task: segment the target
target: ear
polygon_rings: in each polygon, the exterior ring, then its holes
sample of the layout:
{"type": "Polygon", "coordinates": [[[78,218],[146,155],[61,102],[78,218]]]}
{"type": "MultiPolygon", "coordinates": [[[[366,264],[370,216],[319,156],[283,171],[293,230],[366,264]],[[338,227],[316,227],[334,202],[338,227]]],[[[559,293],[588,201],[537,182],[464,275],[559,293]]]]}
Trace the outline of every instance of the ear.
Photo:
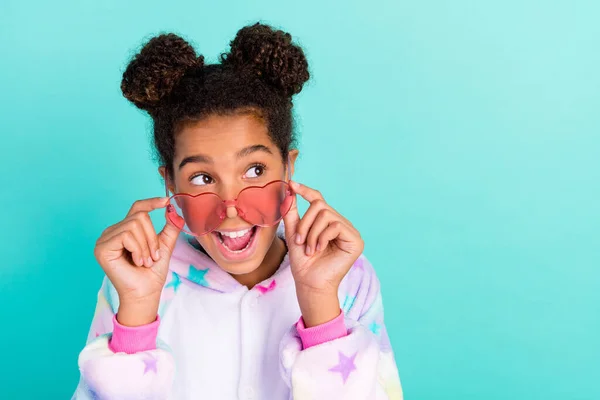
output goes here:
{"type": "Polygon", "coordinates": [[[297,158],[299,154],[299,150],[297,149],[291,149],[288,154],[289,164],[290,170],[289,177],[293,177],[295,169],[295,163],[297,158]]]}
{"type": "Polygon", "coordinates": [[[166,195],[169,195],[168,191],[169,192],[175,194],[175,187],[172,182],[171,179],[169,179],[167,171],[165,166],[160,166],[158,169],[159,174],[160,174],[165,182],[166,187],[168,192],[167,191],[166,195]]]}

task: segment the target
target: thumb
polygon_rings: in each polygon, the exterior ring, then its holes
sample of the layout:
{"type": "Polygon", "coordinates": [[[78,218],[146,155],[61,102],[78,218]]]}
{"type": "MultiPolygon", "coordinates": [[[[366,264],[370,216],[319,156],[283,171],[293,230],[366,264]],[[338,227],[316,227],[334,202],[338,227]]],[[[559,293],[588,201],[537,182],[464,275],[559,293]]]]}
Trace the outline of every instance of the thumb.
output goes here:
{"type": "Polygon", "coordinates": [[[300,220],[299,214],[297,206],[297,197],[295,193],[293,195],[293,201],[290,209],[284,217],[284,222],[286,242],[288,243],[288,246],[295,243],[295,237],[297,229],[297,226],[300,220]]]}
{"type": "MultiPolygon", "coordinates": [[[[164,227],[158,236],[161,249],[161,253],[166,251],[169,257],[174,248],[181,229],[176,226],[167,218],[167,221],[164,227]]],[[[163,254],[160,255],[163,256],[163,254]]]]}
{"type": "Polygon", "coordinates": [[[169,270],[170,259],[176,243],[180,230],[167,219],[167,221],[163,229],[158,235],[159,244],[160,258],[152,267],[164,280],[169,270]]]}

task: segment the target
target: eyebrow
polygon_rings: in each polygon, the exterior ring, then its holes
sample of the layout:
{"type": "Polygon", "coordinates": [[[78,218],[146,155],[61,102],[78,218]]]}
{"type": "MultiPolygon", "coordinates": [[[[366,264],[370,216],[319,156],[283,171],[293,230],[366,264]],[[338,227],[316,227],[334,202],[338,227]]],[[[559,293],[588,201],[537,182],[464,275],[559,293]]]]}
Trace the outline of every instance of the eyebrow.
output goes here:
{"type": "Polygon", "coordinates": [[[237,153],[236,158],[239,159],[247,156],[256,152],[264,152],[272,155],[273,154],[271,150],[267,147],[263,145],[258,144],[258,145],[249,146],[241,150],[237,153]]]}
{"type": "MultiPolygon", "coordinates": [[[[245,157],[256,152],[264,152],[270,154],[274,153],[266,146],[258,144],[246,147],[237,152],[236,157],[238,159],[245,157]]],[[[184,158],[179,165],[178,169],[181,170],[186,164],[191,163],[202,163],[213,164],[213,159],[209,156],[202,154],[198,154],[190,156],[184,158]]]]}

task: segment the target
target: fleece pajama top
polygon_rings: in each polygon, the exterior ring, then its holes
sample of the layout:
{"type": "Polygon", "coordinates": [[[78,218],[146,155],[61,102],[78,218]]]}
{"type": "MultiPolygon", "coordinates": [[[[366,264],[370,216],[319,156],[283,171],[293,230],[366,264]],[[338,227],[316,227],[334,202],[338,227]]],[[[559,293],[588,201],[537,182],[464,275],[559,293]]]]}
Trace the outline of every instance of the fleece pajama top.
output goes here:
{"type": "MultiPolygon", "coordinates": [[[[339,317],[325,324],[309,328],[304,328],[287,254],[274,275],[249,290],[224,271],[200,249],[195,239],[180,234],[169,264],[170,273],[162,292],[158,320],[148,325],[133,328],[120,325],[115,317],[119,306],[118,295],[108,279],[104,278],[86,345],[79,357],[80,381],[73,396],[73,400],[104,399],[245,400],[360,399],[402,400],[402,391],[394,356],[383,320],[383,307],[379,282],[371,265],[362,254],[341,282],[338,295],[342,309],[339,317]]],[[[281,225],[277,235],[283,237],[281,225]]]]}

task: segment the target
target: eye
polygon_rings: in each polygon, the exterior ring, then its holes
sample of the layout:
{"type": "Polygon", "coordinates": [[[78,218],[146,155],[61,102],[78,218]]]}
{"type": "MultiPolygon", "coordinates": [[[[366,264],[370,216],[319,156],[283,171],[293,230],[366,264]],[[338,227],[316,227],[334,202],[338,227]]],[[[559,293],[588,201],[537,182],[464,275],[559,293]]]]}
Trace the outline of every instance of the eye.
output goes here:
{"type": "Polygon", "coordinates": [[[259,165],[254,165],[247,170],[244,176],[244,177],[249,178],[255,178],[259,177],[264,174],[265,166],[263,165],[257,164],[259,165]]]}
{"type": "Polygon", "coordinates": [[[193,176],[190,180],[190,182],[194,185],[200,186],[209,184],[214,183],[214,182],[213,178],[206,174],[200,174],[193,176]]]}

